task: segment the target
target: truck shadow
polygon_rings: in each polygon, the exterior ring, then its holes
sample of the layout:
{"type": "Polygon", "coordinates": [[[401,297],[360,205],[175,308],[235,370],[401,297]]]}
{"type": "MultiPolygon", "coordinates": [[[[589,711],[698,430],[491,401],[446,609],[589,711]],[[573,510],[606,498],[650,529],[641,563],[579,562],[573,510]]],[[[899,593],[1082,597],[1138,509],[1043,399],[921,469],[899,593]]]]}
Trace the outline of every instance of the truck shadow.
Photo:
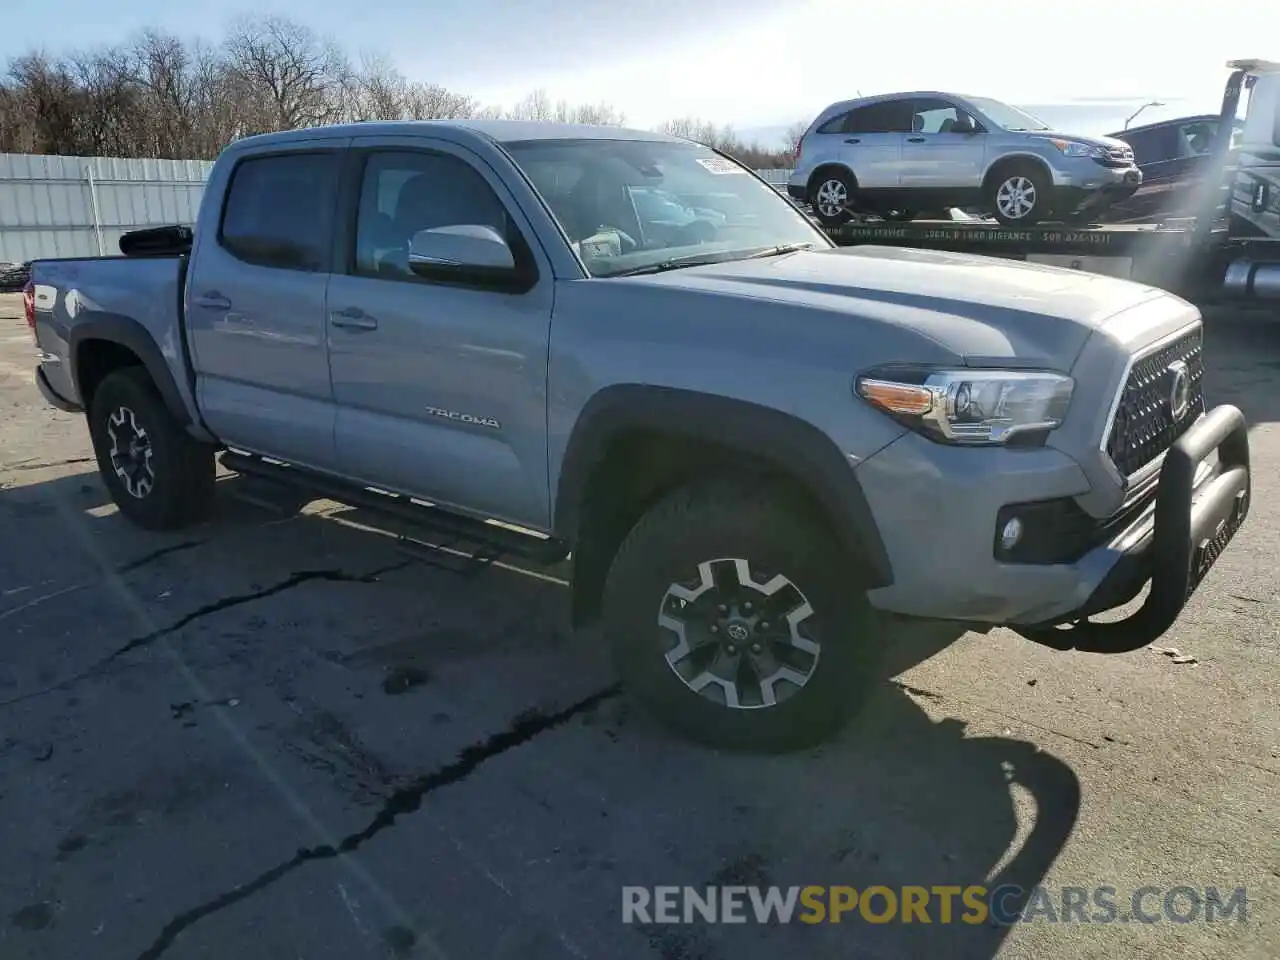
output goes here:
{"type": "MultiPolygon", "coordinates": [[[[950,885],[1013,889],[1000,897],[1004,916],[1015,916],[1023,895],[1042,880],[1072,833],[1081,805],[1081,785],[1067,763],[1027,742],[1002,736],[971,736],[944,694],[915,688],[897,678],[954,642],[955,628],[921,625],[894,634],[894,647],[873,678],[851,678],[851,691],[867,686],[867,706],[839,739],[817,750],[777,758],[726,755],[677,742],[621,698],[610,698],[580,717],[579,736],[589,739],[594,787],[605,783],[607,808],[624,813],[645,835],[642,848],[618,838],[587,835],[584,842],[612,864],[597,879],[599,897],[573,907],[601,929],[615,929],[621,885],[837,885],[857,888],[950,885]],[[672,816],[672,794],[651,789],[661,783],[673,785],[684,803],[729,814],[705,829],[672,816]],[[1030,797],[1035,813],[1016,802],[1015,788],[1030,797]]],[[[304,500],[263,482],[234,476],[219,482],[219,514],[212,522],[179,536],[150,535],[132,528],[116,514],[98,516],[107,499],[95,474],[0,490],[0,525],[21,532],[34,551],[24,557],[24,573],[50,575],[85,536],[111,545],[112,575],[126,581],[144,566],[163,568],[179,550],[186,565],[208,563],[208,582],[235,581],[235,560],[259,538],[299,544],[280,576],[316,564],[307,547],[323,538],[328,553],[386,560],[393,542],[349,525],[358,524],[399,532],[367,511],[345,510],[341,526],[325,515],[298,512],[304,500]],[[236,549],[213,549],[234,536],[236,549]]],[[[883,898],[844,916],[840,924],[635,925],[620,934],[619,956],[750,960],[802,950],[830,957],[994,957],[1012,927],[966,911],[957,895],[950,923],[941,923],[936,900],[929,905],[931,924],[870,921],[886,909],[883,898]]],[[[571,636],[562,616],[568,595],[562,586],[518,577],[489,559],[466,562],[466,550],[454,549],[422,576],[424,591],[462,589],[451,573],[491,593],[495,622],[514,588],[533,598],[564,637],[545,651],[568,670],[599,659],[599,639],[586,630],[571,636]]],[[[446,656],[404,611],[403,640],[346,660],[354,670],[391,672],[426,665],[433,669],[446,656]]],[[[501,654],[497,644],[537,645],[547,638],[544,629],[516,639],[495,628],[464,654],[481,662],[501,654]]],[[[24,619],[21,594],[0,602],[0,635],[9,635],[24,619]]],[[[403,770],[385,786],[384,802],[393,803],[399,783],[420,782],[432,771],[403,770]]],[[[565,820],[546,837],[568,850],[584,826],[565,820]]],[[[264,631],[248,659],[297,656],[272,647],[264,631]]],[[[555,760],[556,779],[574,776],[572,753],[555,760]]],[[[513,793],[506,816],[519,821],[529,800],[513,793]]],[[[10,585],[15,567],[0,564],[0,594],[10,585]]],[[[244,662],[239,669],[266,673],[269,664],[244,662]]],[[[171,607],[155,615],[169,619],[181,611],[171,607]]],[[[323,705],[341,715],[350,704],[323,705]]],[[[365,751],[376,757],[380,744],[365,743],[365,751]]],[[[11,654],[0,652],[0,675],[11,654]]],[[[527,704],[511,703],[512,717],[527,704]]],[[[284,750],[281,770],[290,773],[284,750]]]]}
{"type": "Polygon", "coordinates": [[[1206,397],[1208,404],[1229,403],[1241,408],[1251,428],[1263,423],[1280,422],[1280,339],[1277,335],[1275,308],[1244,310],[1237,308],[1211,308],[1205,307],[1206,349],[1205,355],[1206,397]]]}

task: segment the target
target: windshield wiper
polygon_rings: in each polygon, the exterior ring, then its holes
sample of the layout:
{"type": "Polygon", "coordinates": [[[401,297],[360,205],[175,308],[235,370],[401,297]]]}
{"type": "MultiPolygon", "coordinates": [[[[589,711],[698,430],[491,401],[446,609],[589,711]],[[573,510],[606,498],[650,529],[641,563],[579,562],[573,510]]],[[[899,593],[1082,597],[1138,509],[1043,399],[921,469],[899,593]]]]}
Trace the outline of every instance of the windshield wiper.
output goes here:
{"type": "Polygon", "coordinates": [[[694,255],[672,258],[656,263],[608,273],[607,277],[619,277],[654,274],[687,267],[708,265],[720,263],[737,258],[731,255],[722,254],[712,255],[694,255]]]}
{"type": "Polygon", "coordinates": [[[641,266],[607,274],[610,277],[619,277],[655,274],[681,268],[707,265],[786,254],[812,248],[815,244],[811,242],[803,242],[773,246],[746,255],[736,252],[694,255],[672,258],[653,264],[641,266]]]}
{"type": "Polygon", "coordinates": [[[752,254],[745,259],[753,259],[781,255],[811,249],[815,246],[813,242],[798,242],[771,247],[752,254]]]}

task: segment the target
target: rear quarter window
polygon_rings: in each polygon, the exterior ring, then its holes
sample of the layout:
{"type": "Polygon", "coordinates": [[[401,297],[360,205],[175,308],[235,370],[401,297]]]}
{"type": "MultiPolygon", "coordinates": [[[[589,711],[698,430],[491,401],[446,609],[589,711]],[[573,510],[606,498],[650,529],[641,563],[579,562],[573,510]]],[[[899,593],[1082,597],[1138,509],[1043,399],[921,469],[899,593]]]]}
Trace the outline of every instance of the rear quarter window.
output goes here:
{"type": "Polygon", "coordinates": [[[311,272],[328,271],[340,158],[337,152],[307,152],[248,158],[239,162],[232,173],[219,228],[219,244],[239,260],[256,265],[311,272]]]}

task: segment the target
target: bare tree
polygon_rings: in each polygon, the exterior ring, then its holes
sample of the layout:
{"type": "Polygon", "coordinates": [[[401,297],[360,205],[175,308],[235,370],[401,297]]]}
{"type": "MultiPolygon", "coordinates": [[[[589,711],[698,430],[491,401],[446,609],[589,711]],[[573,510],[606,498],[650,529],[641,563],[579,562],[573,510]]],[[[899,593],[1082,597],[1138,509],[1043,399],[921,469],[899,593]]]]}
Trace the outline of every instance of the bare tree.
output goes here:
{"type": "Polygon", "coordinates": [[[811,121],[801,119],[790,125],[785,132],[784,137],[785,148],[793,157],[799,149],[801,141],[808,130],[811,121]]]}
{"type": "Polygon", "coordinates": [[[340,50],[317,36],[309,27],[277,16],[269,16],[259,19],[238,21],[224,45],[227,66],[236,92],[244,97],[246,132],[299,128],[333,121],[340,116],[342,83],[351,70],[340,50]]]}
{"type": "Polygon", "coordinates": [[[433,83],[408,78],[383,53],[365,52],[356,60],[306,26],[276,15],[236,20],[220,42],[189,42],[155,30],[145,31],[120,46],[53,56],[37,51],[11,59],[0,81],[0,152],[199,158],[212,158],[232,140],[256,133],[342,121],[453,118],[485,116],[597,124],[621,124],[625,117],[608,103],[578,104],[552,99],[545,90],[535,90],[511,108],[484,107],[474,98],[433,83]]]}

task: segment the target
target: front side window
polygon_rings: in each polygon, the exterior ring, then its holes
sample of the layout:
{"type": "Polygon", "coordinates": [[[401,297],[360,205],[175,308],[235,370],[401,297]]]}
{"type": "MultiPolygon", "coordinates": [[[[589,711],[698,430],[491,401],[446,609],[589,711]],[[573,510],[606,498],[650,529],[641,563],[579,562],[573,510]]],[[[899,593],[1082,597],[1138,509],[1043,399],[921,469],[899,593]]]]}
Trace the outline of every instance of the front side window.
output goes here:
{"type": "Polygon", "coordinates": [[[525,141],[505,144],[507,150],[535,187],[591,275],[601,277],[633,272],[689,259],[701,262],[733,260],[796,243],[828,248],[832,244],[793,205],[738,164],[694,143],[590,139],[525,141]]]}
{"type": "Polygon", "coordinates": [[[355,271],[360,274],[396,279],[416,280],[418,276],[409,269],[409,250],[414,234],[426,229],[465,224],[491,226],[511,242],[514,230],[505,207],[483,176],[463,160],[447,154],[405,151],[389,151],[370,154],[365,165],[356,222],[355,271]]]}
{"type": "Polygon", "coordinates": [[[233,172],[219,228],[219,244],[239,260],[257,265],[313,272],[327,270],[332,239],[332,223],[341,157],[335,152],[319,153],[296,153],[250,158],[239,163],[233,172]]]}
{"type": "Polygon", "coordinates": [[[921,99],[914,102],[913,133],[951,133],[963,117],[968,117],[965,113],[952,103],[938,99],[921,99]]]}
{"type": "Polygon", "coordinates": [[[1007,104],[988,98],[969,98],[973,105],[995,124],[1007,131],[1018,132],[1049,131],[1051,127],[1032,115],[1007,104]]]}

